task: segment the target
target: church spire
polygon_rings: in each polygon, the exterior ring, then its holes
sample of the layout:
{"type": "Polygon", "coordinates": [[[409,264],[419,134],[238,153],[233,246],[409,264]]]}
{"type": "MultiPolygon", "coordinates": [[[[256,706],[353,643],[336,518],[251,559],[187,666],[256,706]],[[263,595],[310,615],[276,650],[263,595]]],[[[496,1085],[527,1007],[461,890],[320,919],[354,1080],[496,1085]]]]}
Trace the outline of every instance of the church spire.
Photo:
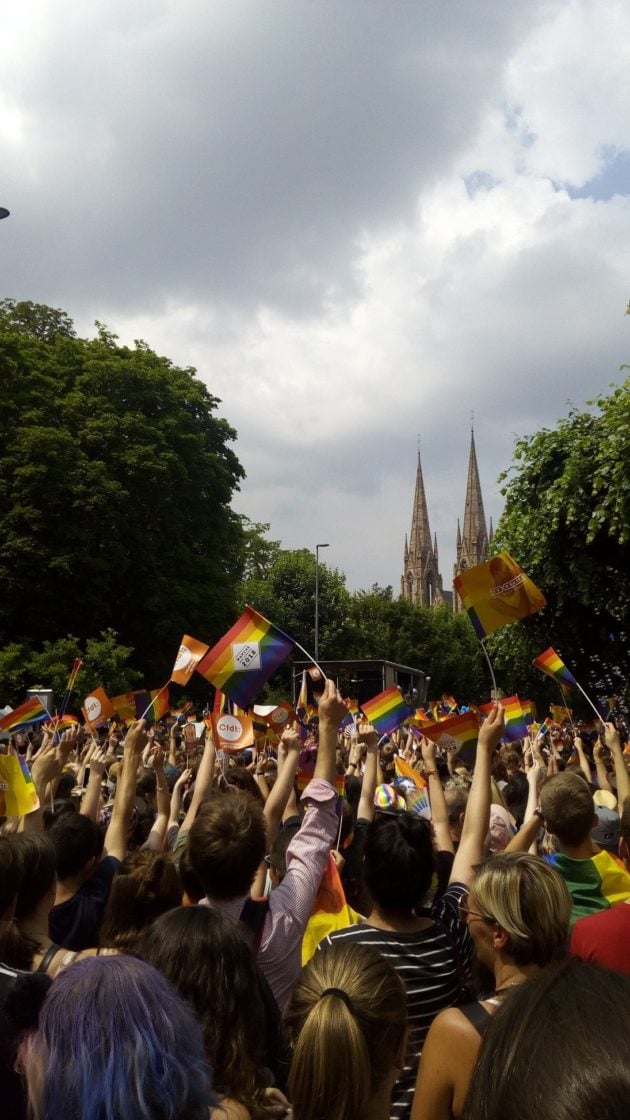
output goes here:
{"type": "Polygon", "coordinates": [[[411,556],[419,557],[432,548],[428,513],[420,453],[418,448],[417,469],[411,531],[409,544],[411,556]]]}
{"type": "Polygon", "coordinates": [[[474,430],[471,429],[471,438],[463,530],[461,548],[466,554],[468,561],[468,566],[475,566],[487,558],[488,552],[488,539],[474,439],[474,430]]]}
{"type": "Polygon", "coordinates": [[[405,541],[404,571],[401,580],[401,594],[415,604],[422,606],[433,606],[443,601],[442,578],[439,573],[437,561],[437,540],[433,541],[431,536],[420,452],[418,447],[417,468],[413,506],[411,531],[408,542],[405,541]]]}

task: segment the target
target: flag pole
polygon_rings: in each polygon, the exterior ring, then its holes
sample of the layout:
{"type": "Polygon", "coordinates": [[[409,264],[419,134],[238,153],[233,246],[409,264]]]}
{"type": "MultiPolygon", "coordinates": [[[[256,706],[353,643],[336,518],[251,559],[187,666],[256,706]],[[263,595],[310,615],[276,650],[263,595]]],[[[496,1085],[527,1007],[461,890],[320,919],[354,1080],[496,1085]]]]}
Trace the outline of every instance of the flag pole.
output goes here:
{"type": "Polygon", "coordinates": [[[484,639],[480,639],[480,643],[482,647],[490,672],[493,688],[494,695],[493,697],[494,701],[498,700],[498,690],[494,670],[486,648],[484,639]]]}
{"type": "Polygon", "coordinates": [[[576,730],[574,722],[570,711],[566,702],[566,697],[563,691],[562,686],[559,682],[557,682],[563,701],[563,706],[567,712],[572,729],[573,735],[576,736],[576,730]]]}
{"type": "MultiPolygon", "coordinates": [[[[323,681],[325,682],[327,678],[321,667],[312,655],[309,654],[306,649],[302,646],[294,639],[290,639],[298,650],[300,650],[313,665],[317,668],[321,675],[323,681]]],[[[287,635],[283,635],[287,637],[287,635]]]]}
{"type": "Polygon", "coordinates": [[[598,721],[601,723],[605,722],[602,718],[601,712],[599,711],[591,700],[577,680],[575,682],[578,688],[594,712],[596,716],[598,721]]]}

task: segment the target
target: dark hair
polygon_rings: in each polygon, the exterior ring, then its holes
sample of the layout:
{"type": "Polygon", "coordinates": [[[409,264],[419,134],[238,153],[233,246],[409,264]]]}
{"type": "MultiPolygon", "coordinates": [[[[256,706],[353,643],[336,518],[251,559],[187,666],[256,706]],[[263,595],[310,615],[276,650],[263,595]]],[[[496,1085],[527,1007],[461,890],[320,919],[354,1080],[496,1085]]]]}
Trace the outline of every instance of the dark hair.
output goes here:
{"type": "Polygon", "coordinates": [[[28,970],[31,966],[34,950],[34,946],[22,936],[14,919],[13,913],[20,882],[21,870],[19,856],[12,837],[0,836],[0,962],[14,968],[28,970]]]}
{"type": "Polygon", "coordinates": [[[200,902],[205,896],[205,890],[198,877],[191,868],[190,857],[187,846],[183,846],[183,849],[179,855],[178,869],[183,892],[187,895],[189,901],[194,904],[200,902]]]}
{"type": "Polygon", "coordinates": [[[365,881],[370,894],[377,904],[386,910],[410,910],[419,905],[430,888],[434,869],[433,849],[430,825],[425,821],[406,812],[393,815],[377,812],[367,831],[364,850],[365,881]]]}
{"type": "Polygon", "coordinates": [[[595,810],[592,794],[588,784],[576,774],[571,772],[565,772],[548,777],[541,787],[540,804],[549,831],[556,836],[561,843],[578,844],[588,838],[594,825],[593,821],[595,810]]]}
{"type": "Polygon", "coordinates": [[[295,836],[299,831],[300,825],[297,823],[280,829],[276,835],[271,846],[269,857],[270,866],[282,877],[286,874],[286,854],[289,846],[295,836]]]}
{"type": "Polygon", "coordinates": [[[488,1025],[466,1100],[463,1120],[531,1120],[573,1120],[577,1117],[603,1116],[608,1120],[627,1120],[630,1093],[630,1064],[628,1060],[628,1040],[630,1036],[630,976],[600,968],[571,957],[562,966],[545,970],[538,978],[514,987],[488,1025]]]}
{"type": "Polygon", "coordinates": [[[101,946],[127,951],[133,951],[140,933],[157,917],[180,904],[182,899],[182,888],[178,871],[170,854],[145,850],[129,854],[122,862],[112,884],[108,898],[99,937],[101,946]]]}
{"type": "Polygon", "coordinates": [[[22,1060],[27,1080],[31,1106],[35,1117],[56,1120],[64,1116],[87,1118],[127,1116],[142,1120],[207,1120],[210,1106],[214,1104],[201,1030],[189,1007],[158,972],[142,961],[125,955],[89,958],[68,966],[54,979],[40,1013],[38,1029],[28,1037],[22,1049],[22,1060]]]}
{"type": "Polygon", "coordinates": [[[60,881],[78,875],[90,861],[98,859],[102,853],[104,838],[100,829],[89,817],[73,812],[69,812],[55,818],[48,831],[48,835],[54,846],[57,858],[57,873],[60,881]]]}
{"type": "Polygon", "coordinates": [[[365,946],[338,944],[316,953],[303,971],[294,992],[287,1017],[287,1025],[295,1043],[288,1087],[296,1120],[362,1120],[374,1095],[380,1090],[387,1076],[393,1072],[405,1029],[406,999],[403,983],[391,964],[377,952],[365,946]]]}
{"type": "Polygon", "coordinates": [[[198,906],[181,908],[162,915],[141,936],[138,951],[140,956],[159,970],[192,1006],[202,1026],[207,1056],[213,1070],[214,1086],[221,1095],[234,1097],[249,1107],[265,1084],[263,1075],[264,1013],[258,992],[257,979],[251,943],[244,926],[211,907],[198,906]]]}
{"type": "Polygon", "coordinates": [[[71,772],[61,773],[55,793],[55,798],[61,800],[65,800],[69,799],[76,784],[76,779],[74,773],[71,772]]]}
{"type": "Polygon", "coordinates": [[[207,895],[218,900],[230,900],[248,893],[256,871],[265,854],[266,846],[266,832],[262,804],[251,797],[241,793],[237,796],[213,795],[201,808],[190,830],[188,843],[191,868],[202,884],[207,895]]]}
{"type": "Polygon", "coordinates": [[[529,786],[526,774],[520,771],[513,773],[502,793],[508,809],[511,813],[518,827],[522,825],[526,809],[529,791],[529,786]]]}
{"type": "Polygon", "coordinates": [[[235,766],[230,768],[224,777],[224,781],[219,786],[218,792],[225,793],[245,793],[251,795],[264,806],[264,799],[262,793],[251,772],[235,766]]]}
{"type": "Polygon", "coordinates": [[[357,813],[361,794],[362,780],[353,775],[347,775],[345,782],[345,797],[355,817],[357,813]]]}
{"type": "Polygon", "coordinates": [[[20,882],[16,904],[15,915],[18,920],[26,918],[32,915],[41,901],[51,890],[55,882],[57,871],[57,860],[55,848],[49,836],[34,832],[23,832],[12,838],[20,864],[20,882]]]}
{"type": "Polygon", "coordinates": [[[620,837],[630,844],[630,796],[624,800],[621,808],[620,829],[620,837]]]}

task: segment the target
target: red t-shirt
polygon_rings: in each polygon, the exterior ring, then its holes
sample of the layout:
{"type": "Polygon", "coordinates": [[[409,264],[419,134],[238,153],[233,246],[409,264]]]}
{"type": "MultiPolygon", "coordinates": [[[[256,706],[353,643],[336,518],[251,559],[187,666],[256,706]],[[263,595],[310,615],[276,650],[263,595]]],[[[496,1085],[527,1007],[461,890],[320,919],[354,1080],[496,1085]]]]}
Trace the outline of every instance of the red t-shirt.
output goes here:
{"type": "Polygon", "coordinates": [[[623,973],[630,974],[630,903],[623,902],[607,910],[596,912],[577,921],[573,927],[570,946],[572,954],[580,958],[623,973]]]}

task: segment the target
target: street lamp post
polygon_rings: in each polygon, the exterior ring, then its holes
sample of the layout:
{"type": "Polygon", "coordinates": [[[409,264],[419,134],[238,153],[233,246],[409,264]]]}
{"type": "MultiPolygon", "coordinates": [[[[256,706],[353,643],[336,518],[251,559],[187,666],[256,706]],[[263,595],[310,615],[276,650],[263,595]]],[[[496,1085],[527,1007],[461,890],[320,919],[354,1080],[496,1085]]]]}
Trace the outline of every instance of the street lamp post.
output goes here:
{"type": "Polygon", "coordinates": [[[314,649],[314,656],[316,662],[318,660],[319,652],[319,549],[329,547],[328,543],[322,544],[317,544],[315,549],[316,555],[315,588],[315,626],[314,649]]]}

